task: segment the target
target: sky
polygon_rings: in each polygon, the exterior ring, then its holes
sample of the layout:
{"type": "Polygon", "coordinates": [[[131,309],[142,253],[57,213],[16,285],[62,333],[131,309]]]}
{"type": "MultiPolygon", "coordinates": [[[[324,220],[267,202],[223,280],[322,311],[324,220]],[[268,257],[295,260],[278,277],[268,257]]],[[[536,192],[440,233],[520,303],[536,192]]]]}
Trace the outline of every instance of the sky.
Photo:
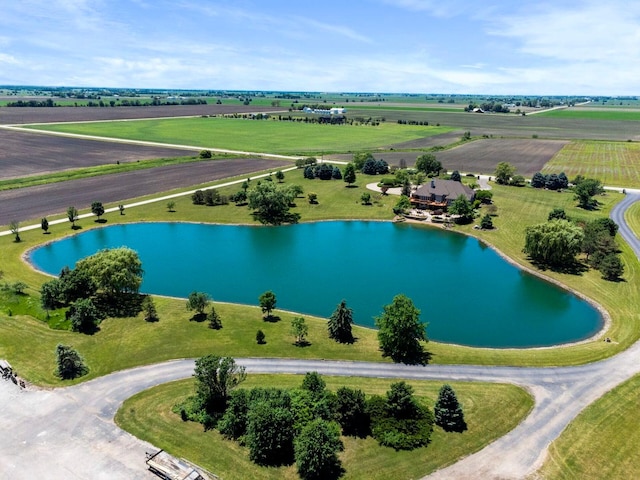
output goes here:
{"type": "Polygon", "coordinates": [[[31,85],[130,88],[343,92],[384,92],[511,95],[640,95],[640,2],[625,0],[344,0],[13,0],[3,2],[0,18],[0,85],[31,85]]]}

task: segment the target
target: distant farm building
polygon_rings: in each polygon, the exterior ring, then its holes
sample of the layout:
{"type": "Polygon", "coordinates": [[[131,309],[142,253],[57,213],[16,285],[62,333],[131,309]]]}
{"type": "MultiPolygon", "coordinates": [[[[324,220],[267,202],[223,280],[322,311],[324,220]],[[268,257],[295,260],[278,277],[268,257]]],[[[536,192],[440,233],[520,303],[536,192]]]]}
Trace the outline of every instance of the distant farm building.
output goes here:
{"type": "Polygon", "coordinates": [[[485,113],[483,109],[478,107],[474,108],[473,108],[472,112],[475,113],[485,113]]]}
{"type": "Polygon", "coordinates": [[[429,182],[422,186],[412,193],[410,200],[411,204],[416,208],[425,209],[445,209],[453,203],[453,201],[461,195],[464,195],[471,203],[475,198],[475,191],[469,187],[459,182],[450,180],[445,180],[432,178],[429,182]]]}
{"type": "Polygon", "coordinates": [[[335,107],[330,109],[313,109],[309,107],[304,107],[303,110],[304,113],[319,115],[343,115],[347,112],[346,108],[339,107],[335,107]]]}

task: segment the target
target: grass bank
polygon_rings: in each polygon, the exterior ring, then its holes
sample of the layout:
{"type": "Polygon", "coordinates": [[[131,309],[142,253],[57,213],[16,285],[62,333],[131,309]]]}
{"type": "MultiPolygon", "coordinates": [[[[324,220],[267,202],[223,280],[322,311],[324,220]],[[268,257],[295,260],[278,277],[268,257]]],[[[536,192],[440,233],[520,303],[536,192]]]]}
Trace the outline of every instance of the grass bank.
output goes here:
{"type": "MultiPolygon", "coordinates": [[[[470,383],[451,383],[464,409],[468,430],[461,434],[444,432],[441,428],[435,427],[430,446],[412,451],[399,451],[379,446],[373,438],[361,439],[343,437],[345,450],[340,457],[346,472],[344,480],[368,479],[418,478],[483,448],[487,444],[510,431],[526,416],[533,404],[532,398],[522,389],[509,385],[470,383]]],[[[294,466],[275,468],[259,467],[248,460],[248,449],[225,439],[216,431],[204,432],[201,425],[182,421],[178,415],[171,412],[172,405],[193,393],[193,380],[184,380],[152,388],[126,400],[116,415],[116,423],[130,433],[174,454],[188,459],[227,480],[252,478],[257,479],[298,479],[294,466]]],[[[342,386],[356,386],[369,394],[385,394],[392,382],[387,379],[324,377],[328,389],[335,390],[342,386]]],[[[263,387],[295,388],[300,386],[303,377],[292,375],[249,375],[242,388],[263,387]]],[[[432,408],[442,382],[418,382],[408,379],[418,397],[432,408]]]]}
{"type": "MultiPolygon", "coordinates": [[[[8,316],[6,306],[2,307],[0,315],[0,357],[8,358],[25,377],[38,383],[59,384],[53,375],[55,345],[59,342],[71,344],[85,356],[91,369],[90,378],[120,369],[174,358],[195,357],[212,351],[235,356],[270,356],[383,361],[378,350],[375,331],[362,328],[357,331],[359,342],[352,346],[341,346],[327,340],[325,320],[309,318],[311,347],[302,349],[293,346],[289,332],[288,314],[282,314],[283,322],[265,325],[255,307],[231,305],[219,306],[225,328],[219,331],[209,330],[206,325],[190,322],[183,300],[157,299],[160,323],[147,325],[142,319],[109,319],[102,324],[101,331],[92,336],[52,330],[45,323],[26,316],[8,316]],[[259,348],[255,343],[255,331],[263,327],[267,328],[267,345],[259,348]],[[24,348],[38,339],[38,349],[24,348]]],[[[546,270],[545,275],[597,301],[612,315],[612,325],[606,333],[613,341],[609,343],[595,341],[569,347],[540,349],[479,349],[431,342],[428,346],[435,363],[539,366],[580,364],[608,357],[626,348],[638,338],[640,330],[638,261],[626,246],[621,245],[625,267],[624,282],[602,281],[598,272],[588,271],[575,276],[546,270]]],[[[503,187],[494,185],[494,199],[499,215],[493,220],[497,228],[491,231],[476,231],[471,226],[457,227],[453,230],[474,235],[492,245],[522,267],[531,267],[522,252],[526,225],[545,221],[553,207],[563,207],[572,218],[586,220],[606,215],[621,196],[615,192],[599,197],[600,210],[590,212],[578,209],[571,193],[557,193],[527,188],[503,187]]],[[[300,169],[286,174],[285,182],[301,184],[306,191],[294,210],[300,213],[303,221],[334,219],[390,220],[396,197],[374,194],[373,205],[362,206],[359,198],[373,178],[359,174],[355,188],[347,188],[343,181],[304,180],[300,169]],[[312,191],[318,194],[318,204],[310,205],[305,194],[312,191]]],[[[254,223],[248,208],[231,205],[215,207],[196,206],[186,197],[176,200],[175,212],[168,212],[165,201],[126,210],[124,216],[115,213],[104,215],[108,223],[150,221],[181,221],[235,223],[254,223]]],[[[44,235],[38,230],[21,233],[24,242],[14,244],[12,236],[0,237],[5,281],[21,280],[28,284],[24,300],[37,304],[38,288],[47,278],[26,266],[19,258],[30,248],[71,233],[68,222],[50,227],[51,235],[44,235]]],[[[84,230],[98,226],[92,218],[77,222],[84,230]]],[[[220,190],[228,194],[237,191],[239,187],[231,186],[220,190]]],[[[500,292],[495,292],[495,300],[500,302],[500,292]]],[[[427,312],[423,312],[423,321],[429,321],[427,312]]]]}

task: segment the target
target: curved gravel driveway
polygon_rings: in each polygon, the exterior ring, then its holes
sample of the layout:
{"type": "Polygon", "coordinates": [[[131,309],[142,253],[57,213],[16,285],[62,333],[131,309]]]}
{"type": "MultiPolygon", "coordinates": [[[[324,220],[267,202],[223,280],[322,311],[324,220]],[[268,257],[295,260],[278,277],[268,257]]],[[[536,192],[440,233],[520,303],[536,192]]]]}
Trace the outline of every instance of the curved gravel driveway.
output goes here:
{"type": "MultiPolygon", "coordinates": [[[[0,430],[0,478],[25,479],[29,478],[66,479],[139,479],[156,478],[146,470],[144,453],[155,448],[121,430],[113,422],[114,414],[125,399],[144,389],[173,380],[190,377],[194,367],[194,360],[179,360],[114,373],[76,386],[51,390],[20,390],[10,382],[0,382],[0,430]]],[[[238,359],[239,363],[246,366],[249,373],[303,373],[317,370],[320,374],[394,378],[500,382],[517,384],[529,390],[535,398],[535,405],[528,417],[516,428],[480,451],[425,478],[442,479],[519,479],[535,472],[544,460],[548,446],[576,416],[582,409],[625,380],[640,372],[640,341],[627,350],[609,359],[583,366],[540,368],[440,365],[416,366],[360,362],[320,361],[289,359],[238,359]]],[[[640,200],[640,193],[629,194],[612,212],[612,216],[620,226],[620,232],[640,258],[640,242],[624,223],[624,211],[634,202],[640,200]]]]}

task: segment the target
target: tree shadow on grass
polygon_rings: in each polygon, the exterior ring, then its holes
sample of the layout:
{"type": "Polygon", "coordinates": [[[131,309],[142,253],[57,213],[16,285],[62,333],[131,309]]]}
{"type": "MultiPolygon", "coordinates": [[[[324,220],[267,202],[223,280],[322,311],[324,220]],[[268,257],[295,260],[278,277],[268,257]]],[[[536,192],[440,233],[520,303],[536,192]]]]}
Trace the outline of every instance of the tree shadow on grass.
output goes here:
{"type": "Polygon", "coordinates": [[[588,265],[582,262],[576,261],[569,263],[565,265],[554,265],[541,262],[529,258],[529,259],[533,266],[542,271],[549,270],[553,272],[580,276],[591,268],[588,265]]]}
{"type": "Polygon", "coordinates": [[[82,226],[78,225],[74,225],[70,228],[75,231],[75,230],[79,230],[82,229],[82,226]]]}
{"type": "Polygon", "coordinates": [[[207,318],[207,314],[203,312],[204,313],[197,313],[193,315],[190,319],[190,321],[194,321],[195,322],[200,323],[204,322],[207,318]]]}
{"type": "Polygon", "coordinates": [[[295,342],[293,344],[294,346],[302,348],[308,347],[312,345],[312,343],[307,340],[301,340],[303,341],[295,342]]]}
{"type": "Polygon", "coordinates": [[[99,218],[101,219],[96,219],[95,222],[96,223],[102,224],[107,223],[107,219],[99,218]]]}
{"type": "Polygon", "coordinates": [[[94,302],[100,311],[104,312],[108,317],[123,318],[137,316],[142,310],[142,303],[146,295],[142,295],[135,293],[124,293],[116,296],[105,294],[100,294],[96,295],[94,302]]]}
{"type": "Polygon", "coordinates": [[[281,319],[281,317],[277,315],[266,315],[268,316],[263,316],[263,321],[271,323],[276,323],[280,321],[281,319]]]}

